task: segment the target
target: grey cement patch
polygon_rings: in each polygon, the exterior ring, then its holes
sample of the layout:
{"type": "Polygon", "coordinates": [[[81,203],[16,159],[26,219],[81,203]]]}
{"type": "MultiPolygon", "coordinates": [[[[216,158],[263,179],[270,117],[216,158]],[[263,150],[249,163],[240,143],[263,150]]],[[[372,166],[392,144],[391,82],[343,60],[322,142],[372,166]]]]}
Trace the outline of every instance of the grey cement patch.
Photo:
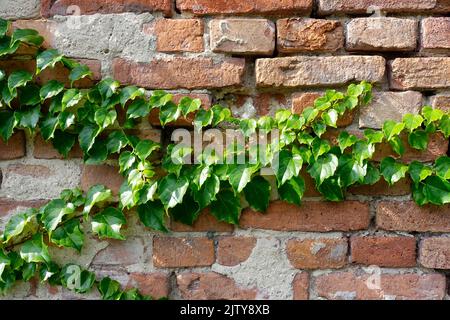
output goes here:
{"type": "Polygon", "coordinates": [[[0,18],[16,20],[17,19],[34,18],[39,17],[40,13],[40,0],[0,0],[0,18]]]}

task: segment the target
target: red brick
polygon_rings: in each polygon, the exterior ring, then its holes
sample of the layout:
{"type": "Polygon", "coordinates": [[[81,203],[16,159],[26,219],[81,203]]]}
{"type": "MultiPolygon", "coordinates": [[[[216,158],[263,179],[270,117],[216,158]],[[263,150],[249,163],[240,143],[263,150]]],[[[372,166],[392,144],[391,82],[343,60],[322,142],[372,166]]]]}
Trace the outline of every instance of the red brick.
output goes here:
{"type": "Polygon", "coordinates": [[[292,286],[293,286],[293,299],[296,300],[308,300],[309,298],[309,274],[305,272],[301,272],[296,274],[294,278],[292,286]]]}
{"type": "Polygon", "coordinates": [[[156,35],[156,49],[160,52],[202,52],[204,48],[203,36],[204,32],[204,24],[202,20],[198,19],[157,19],[155,23],[144,25],[144,33],[151,35],[156,35]]]}
{"type": "Polygon", "coordinates": [[[269,207],[266,214],[257,213],[250,209],[244,210],[240,222],[241,228],[250,228],[283,231],[315,231],[319,232],[332,231],[346,231],[367,229],[369,222],[369,207],[367,203],[356,201],[347,201],[339,203],[316,201],[304,201],[301,206],[292,205],[281,201],[274,201],[269,207]]]}
{"type": "MultiPolygon", "coordinates": [[[[70,71],[61,64],[59,63],[53,68],[46,69],[36,77],[36,81],[40,86],[51,80],[57,80],[63,83],[68,87],[70,86],[69,75],[70,71]]],[[[74,86],[78,88],[91,88],[95,83],[97,81],[101,79],[101,63],[99,60],[85,59],[74,59],[82,64],[87,65],[93,73],[92,79],[88,77],[75,82],[74,86]]],[[[31,73],[35,73],[36,67],[36,62],[33,60],[2,60],[0,63],[0,69],[4,70],[8,74],[18,69],[30,72],[31,73]]]]}
{"type": "Polygon", "coordinates": [[[419,261],[421,265],[427,268],[438,269],[450,269],[450,238],[446,237],[433,237],[424,239],[420,242],[419,251],[419,261]]]}
{"type": "Polygon", "coordinates": [[[433,206],[428,206],[420,207],[415,203],[411,201],[404,202],[390,201],[383,201],[378,204],[376,210],[376,222],[379,229],[398,231],[427,232],[450,232],[450,206],[446,205],[441,207],[433,206]]]}
{"type": "Polygon", "coordinates": [[[11,199],[0,198],[0,217],[8,215],[15,211],[19,209],[36,208],[38,208],[46,204],[47,201],[43,200],[23,201],[18,201],[11,199]]]}
{"type": "Polygon", "coordinates": [[[48,167],[41,165],[16,164],[13,164],[8,166],[6,170],[7,172],[16,174],[22,176],[27,176],[35,178],[46,177],[50,175],[51,175],[51,171],[48,167]]]}
{"type": "Polygon", "coordinates": [[[141,294],[149,296],[155,299],[166,298],[170,295],[170,279],[168,274],[160,273],[130,273],[129,281],[127,287],[130,288],[137,288],[141,294]]]}
{"type": "Polygon", "coordinates": [[[198,220],[191,226],[180,223],[172,220],[170,230],[176,232],[231,232],[234,230],[234,226],[230,224],[224,222],[220,222],[213,216],[209,213],[209,209],[205,209],[199,216],[198,220]]]}
{"type": "Polygon", "coordinates": [[[155,237],[153,241],[153,262],[154,266],[162,268],[170,268],[193,267],[209,266],[213,264],[215,259],[213,240],[206,238],[199,237],[195,238],[185,238],[163,237],[155,237]]]}
{"type": "MultiPolygon", "coordinates": [[[[200,99],[202,103],[202,108],[207,109],[211,108],[212,99],[209,94],[203,94],[192,93],[188,94],[174,94],[172,100],[173,102],[178,104],[183,97],[188,97],[192,99],[200,99]]],[[[172,123],[167,124],[167,126],[172,127],[193,127],[193,122],[195,118],[195,113],[193,113],[184,118],[183,116],[176,121],[172,123]]],[[[159,110],[160,109],[156,108],[151,111],[149,118],[149,121],[152,126],[157,127],[161,127],[159,116],[159,110]]]]}
{"type": "Polygon", "coordinates": [[[351,259],[353,263],[369,265],[376,265],[382,267],[414,267],[416,264],[416,242],[414,237],[384,236],[355,236],[351,238],[351,259]]]}
{"type": "MultiPolygon", "coordinates": [[[[52,143],[44,140],[41,135],[36,135],[34,142],[34,147],[33,154],[35,158],[40,159],[65,159],[54,147],[52,143]]],[[[69,153],[68,158],[83,158],[83,153],[78,143],[76,143],[73,148],[69,153]]]]}
{"type": "Polygon", "coordinates": [[[12,136],[8,142],[4,142],[0,137],[0,160],[10,160],[22,158],[26,155],[26,145],[24,132],[20,131],[12,136]]]}
{"type": "MultiPolygon", "coordinates": [[[[313,107],[316,99],[320,98],[324,94],[317,92],[306,92],[304,93],[296,93],[292,95],[292,112],[296,114],[301,114],[305,108],[309,107],[313,107]]],[[[354,120],[355,116],[355,111],[347,111],[344,115],[340,117],[336,123],[338,127],[346,127],[352,124],[354,120]]]]}
{"type": "Polygon", "coordinates": [[[344,44],[344,30],[341,23],[339,21],[315,19],[303,18],[290,18],[288,19],[282,19],[277,21],[277,47],[279,52],[287,53],[306,52],[316,51],[317,52],[333,52],[342,48],[344,44]]]}
{"type": "Polygon", "coordinates": [[[79,11],[80,12],[75,11],[75,14],[80,15],[84,15],[101,13],[106,14],[128,12],[134,12],[138,13],[145,12],[163,12],[167,17],[172,15],[172,0],[92,0],[88,1],[84,0],[43,0],[41,6],[41,14],[45,17],[50,17],[56,15],[74,15],[73,6],[77,6],[79,11]]]}
{"type": "Polygon", "coordinates": [[[313,0],[298,0],[294,1],[290,0],[280,0],[276,1],[270,0],[255,0],[251,1],[231,0],[177,0],[177,8],[183,12],[185,11],[193,13],[197,15],[211,15],[234,14],[253,14],[257,15],[262,14],[287,14],[291,15],[296,14],[308,14],[312,11],[313,0]]]}
{"type": "Polygon", "coordinates": [[[352,194],[358,195],[373,196],[390,196],[411,195],[411,180],[408,178],[403,179],[391,186],[382,178],[378,182],[373,185],[368,185],[354,186],[349,188],[348,192],[352,194]]]}
{"type": "Polygon", "coordinates": [[[222,265],[229,266],[235,266],[246,261],[251,254],[257,242],[256,238],[252,237],[220,237],[218,241],[217,254],[217,262],[222,265]]]}
{"type": "Polygon", "coordinates": [[[302,269],[317,269],[340,268],[346,265],[348,244],[347,246],[347,239],[319,238],[313,238],[311,239],[292,239],[287,242],[286,249],[287,255],[290,262],[295,268],[302,269]]]}
{"type": "Polygon", "coordinates": [[[390,62],[391,75],[390,80],[390,86],[392,89],[405,90],[416,89],[427,90],[443,88],[450,88],[450,77],[448,76],[450,73],[450,57],[425,57],[421,58],[398,58],[390,62]]]}
{"type": "Polygon", "coordinates": [[[409,1],[375,0],[319,0],[319,6],[318,10],[319,14],[345,13],[356,14],[371,14],[376,13],[381,14],[375,11],[369,7],[377,8],[383,12],[406,13],[414,13],[430,11],[440,11],[449,9],[448,0],[413,0],[409,1]]]}
{"type": "Polygon", "coordinates": [[[445,295],[445,276],[436,273],[426,274],[381,274],[379,284],[379,288],[377,288],[376,274],[371,274],[360,273],[356,272],[336,272],[319,276],[314,280],[314,288],[319,298],[338,300],[378,300],[382,299],[389,300],[442,300],[445,295]]]}
{"type": "Polygon", "coordinates": [[[431,17],[422,20],[422,49],[450,49],[450,17],[431,17]]]}
{"type": "Polygon", "coordinates": [[[120,187],[125,179],[119,174],[119,168],[114,166],[104,165],[85,165],[82,170],[81,183],[81,188],[85,191],[89,190],[92,186],[97,185],[104,185],[108,188],[111,189],[114,195],[118,195],[120,187]]]}
{"type": "Polygon", "coordinates": [[[256,299],[257,292],[256,289],[246,288],[242,288],[236,284],[234,280],[218,273],[210,272],[208,273],[184,273],[177,275],[177,285],[183,299],[190,300],[252,300],[256,299]]]}
{"type": "Polygon", "coordinates": [[[212,52],[229,53],[239,55],[272,55],[275,48],[275,24],[269,20],[263,19],[254,19],[235,18],[231,19],[212,19],[209,26],[210,34],[210,41],[212,52]]]}
{"type": "Polygon", "coordinates": [[[137,63],[121,59],[115,59],[113,62],[113,68],[114,78],[124,84],[135,84],[146,88],[161,89],[177,89],[181,88],[192,89],[220,88],[241,85],[243,81],[245,60],[237,58],[226,58],[220,62],[216,62],[210,58],[171,57],[173,58],[163,58],[154,60],[149,63],[137,63]]]}

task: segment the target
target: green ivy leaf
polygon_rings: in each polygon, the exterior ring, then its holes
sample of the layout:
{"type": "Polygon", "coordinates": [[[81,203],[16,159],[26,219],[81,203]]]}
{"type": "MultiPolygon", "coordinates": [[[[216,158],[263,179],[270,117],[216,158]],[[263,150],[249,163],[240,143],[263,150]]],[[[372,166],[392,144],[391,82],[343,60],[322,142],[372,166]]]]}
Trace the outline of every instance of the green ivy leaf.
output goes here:
{"type": "Polygon", "coordinates": [[[4,229],[3,238],[3,243],[7,243],[14,238],[33,230],[36,229],[36,212],[33,210],[27,210],[29,211],[19,214],[13,215],[7,223],[4,229]]]}
{"type": "Polygon", "coordinates": [[[326,124],[322,121],[317,121],[312,124],[312,128],[314,132],[319,138],[326,132],[327,128],[326,124]]]}
{"type": "Polygon", "coordinates": [[[271,186],[269,182],[261,176],[255,176],[246,186],[243,190],[246,199],[252,209],[256,211],[262,212],[266,211],[269,205],[271,186]]]}
{"type": "Polygon", "coordinates": [[[83,97],[82,92],[77,89],[68,89],[64,94],[62,100],[62,110],[64,110],[71,107],[76,105],[80,102],[83,97]]]}
{"type": "Polygon", "coordinates": [[[383,132],[379,131],[376,131],[372,129],[366,129],[364,132],[364,136],[365,136],[369,144],[377,144],[383,142],[384,138],[384,136],[383,132]]]}
{"type": "Polygon", "coordinates": [[[237,225],[239,222],[239,218],[241,210],[240,199],[232,191],[228,190],[221,190],[216,196],[216,200],[212,202],[210,207],[211,213],[217,220],[237,225]]]}
{"type": "Polygon", "coordinates": [[[328,126],[335,128],[337,127],[337,123],[338,117],[339,116],[337,111],[333,109],[332,109],[322,114],[322,118],[325,124],[328,126]]]}
{"type": "MultiPolygon", "coordinates": [[[[23,267],[22,268],[22,275],[23,281],[27,282],[31,280],[35,275],[37,270],[37,264],[35,263],[25,263],[23,267]]],[[[1,265],[0,267],[0,275],[1,273],[1,265]]],[[[1,275],[0,278],[1,280],[1,275]]]]}
{"type": "Polygon", "coordinates": [[[437,176],[430,176],[423,181],[424,186],[423,189],[423,193],[427,201],[432,204],[437,205],[442,205],[450,203],[450,183],[447,181],[437,176]]]}
{"type": "Polygon", "coordinates": [[[83,232],[81,228],[80,221],[77,219],[73,219],[63,224],[54,230],[50,238],[51,242],[61,247],[73,248],[80,252],[83,246],[84,240],[84,236],[83,232]]]}
{"type": "Polygon", "coordinates": [[[342,131],[339,135],[338,138],[338,142],[341,152],[344,153],[344,151],[348,148],[353,146],[358,140],[356,136],[350,134],[346,131],[342,131]]]}
{"type": "Polygon", "coordinates": [[[271,117],[269,116],[264,116],[258,119],[258,128],[265,130],[268,132],[269,132],[273,129],[275,124],[275,120],[271,117]]]}
{"type": "Polygon", "coordinates": [[[189,185],[187,178],[183,177],[178,178],[175,174],[170,174],[163,178],[160,182],[158,188],[159,197],[164,205],[165,209],[172,208],[183,201],[183,198],[186,192],[189,185]]]}
{"type": "Polygon", "coordinates": [[[138,98],[133,101],[133,103],[128,107],[127,112],[127,117],[131,119],[134,119],[146,117],[150,112],[150,107],[148,103],[144,100],[140,98],[138,98]]]}
{"type": "Polygon", "coordinates": [[[424,119],[421,115],[415,114],[405,114],[403,118],[403,121],[405,124],[406,129],[410,132],[411,132],[420,127],[421,127],[422,123],[423,123],[424,119]]]}
{"type": "Polygon", "coordinates": [[[393,185],[394,184],[400,180],[405,177],[405,175],[408,170],[408,166],[397,162],[392,157],[388,157],[384,159],[383,159],[380,165],[381,174],[388,183],[389,185],[393,185]]]}
{"type": "Polygon", "coordinates": [[[10,92],[12,92],[16,89],[20,87],[24,87],[27,83],[31,81],[33,77],[32,74],[26,71],[18,70],[20,71],[15,71],[11,73],[8,79],[8,88],[10,92]]]}
{"type": "Polygon", "coordinates": [[[316,118],[319,114],[319,110],[312,107],[308,107],[303,110],[302,115],[305,119],[307,125],[308,124],[315,120],[316,118]]]}
{"type": "Polygon", "coordinates": [[[242,119],[240,122],[240,128],[245,137],[249,137],[256,132],[257,124],[256,120],[254,119],[242,119]]]}
{"type": "Polygon", "coordinates": [[[43,42],[44,41],[43,37],[39,35],[39,34],[36,30],[28,29],[15,29],[13,33],[11,41],[11,43],[17,43],[22,42],[39,47],[43,42]]]}
{"type": "Polygon", "coordinates": [[[33,130],[35,129],[38,123],[41,114],[40,111],[40,106],[36,106],[22,111],[16,111],[16,117],[17,117],[19,121],[18,125],[23,128],[27,128],[33,130]]]}
{"type": "Polygon", "coordinates": [[[434,109],[430,106],[425,106],[422,110],[422,114],[426,121],[426,123],[427,125],[435,121],[439,121],[443,117],[444,113],[442,110],[438,109],[434,109]]]}
{"type": "Polygon", "coordinates": [[[357,163],[363,164],[364,160],[369,159],[372,157],[375,151],[375,147],[373,144],[366,141],[357,141],[354,146],[353,149],[353,157],[359,162],[357,163]]]}
{"type": "Polygon", "coordinates": [[[137,209],[140,220],[145,226],[154,230],[164,232],[168,232],[168,231],[165,225],[165,210],[163,204],[159,201],[152,201],[138,206],[138,209],[137,209]]]}
{"type": "Polygon", "coordinates": [[[450,116],[448,115],[444,115],[441,120],[439,124],[439,130],[443,133],[445,138],[448,139],[450,136],[450,116]]]}
{"type": "Polygon", "coordinates": [[[428,133],[427,133],[423,130],[415,130],[409,134],[408,139],[409,144],[415,149],[420,150],[426,150],[428,146],[429,138],[428,133]]]}
{"type": "Polygon", "coordinates": [[[254,168],[248,165],[244,164],[239,164],[241,165],[237,165],[229,166],[229,180],[232,187],[235,192],[238,193],[242,192],[246,185],[250,182],[252,174],[254,173],[254,168]]]}
{"type": "Polygon", "coordinates": [[[369,162],[367,165],[367,172],[362,183],[364,185],[373,185],[379,181],[381,177],[381,175],[379,169],[369,162]]]}
{"type": "Polygon", "coordinates": [[[0,134],[1,138],[5,141],[8,141],[11,137],[14,131],[14,129],[18,124],[18,120],[14,112],[6,111],[2,112],[0,112],[0,134]]]}
{"type": "Polygon", "coordinates": [[[194,122],[193,122],[196,129],[198,130],[211,124],[213,119],[213,114],[212,110],[210,110],[200,109],[197,113],[195,118],[194,122]]]}
{"type": "Polygon", "coordinates": [[[122,106],[124,107],[127,102],[131,100],[135,100],[136,98],[141,97],[145,94],[145,90],[141,88],[139,88],[135,86],[129,86],[122,89],[120,95],[119,99],[122,106]]]}
{"type": "Polygon", "coordinates": [[[160,108],[159,116],[161,125],[164,126],[169,123],[176,121],[181,115],[181,111],[179,107],[174,103],[172,102],[168,102],[160,108]]]}
{"type": "Polygon", "coordinates": [[[116,110],[109,110],[105,108],[101,108],[96,111],[95,114],[94,118],[97,125],[101,128],[105,129],[110,126],[112,126],[115,122],[117,118],[117,114],[116,110]]]}
{"type": "Polygon", "coordinates": [[[367,173],[367,166],[362,166],[349,155],[342,155],[339,159],[339,163],[338,168],[336,172],[340,179],[339,181],[341,186],[345,188],[356,183],[362,183],[367,173]]]}
{"type": "Polygon", "coordinates": [[[86,270],[82,270],[80,266],[73,264],[65,265],[61,271],[61,281],[62,285],[70,290],[74,291],[77,293],[85,293],[89,292],[92,288],[95,282],[95,274],[86,270]]]}
{"type": "Polygon", "coordinates": [[[100,213],[96,215],[92,218],[92,229],[93,233],[98,235],[100,239],[108,238],[120,240],[125,240],[124,236],[120,232],[121,227],[126,223],[126,219],[123,213],[117,209],[112,207],[108,207],[100,213]]]}
{"type": "Polygon", "coordinates": [[[329,177],[322,182],[320,186],[318,186],[318,191],[324,196],[326,200],[331,201],[343,201],[345,197],[344,196],[343,190],[341,186],[340,178],[338,177],[329,177]]]}
{"type": "Polygon", "coordinates": [[[402,132],[405,127],[405,124],[401,122],[400,123],[394,122],[396,121],[388,120],[390,121],[386,121],[383,126],[383,132],[387,140],[389,141],[393,139],[393,137],[397,136],[402,132]]]}
{"type": "Polygon", "coordinates": [[[192,226],[197,219],[201,213],[199,203],[194,199],[192,195],[188,193],[185,196],[182,203],[179,204],[170,210],[170,214],[175,221],[179,221],[184,224],[192,226]]]}
{"type": "Polygon", "coordinates": [[[131,169],[136,162],[137,159],[136,158],[131,152],[127,151],[122,153],[121,153],[119,157],[119,161],[120,173],[126,172],[127,170],[131,169]]]}
{"type": "Polygon", "coordinates": [[[40,87],[34,84],[28,84],[28,85],[20,89],[19,90],[19,99],[22,106],[34,106],[40,103],[41,101],[39,93],[40,87]]]}
{"type": "Polygon", "coordinates": [[[441,177],[443,179],[449,180],[450,178],[450,158],[447,156],[443,156],[436,159],[434,166],[437,176],[441,177]]]}
{"type": "Polygon", "coordinates": [[[305,183],[303,178],[295,176],[290,179],[286,183],[279,187],[278,192],[281,200],[287,201],[289,203],[300,205],[305,191],[305,183]]]}
{"type": "Polygon", "coordinates": [[[433,172],[432,168],[421,163],[417,161],[412,161],[409,166],[408,171],[413,182],[417,184],[424,180],[433,174],[433,172]]]}
{"type": "Polygon", "coordinates": [[[275,121],[280,125],[284,124],[291,116],[292,114],[290,110],[280,109],[281,110],[277,110],[275,114],[275,121]]]}
{"type": "Polygon", "coordinates": [[[0,283],[3,282],[4,282],[4,280],[2,276],[5,270],[5,268],[11,264],[11,261],[9,257],[0,249],[0,283]]]}
{"type": "Polygon", "coordinates": [[[0,18],[0,37],[4,37],[8,31],[11,25],[11,22],[7,20],[3,19],[0,18]]]}
{"type": "Polygon", "coordinates": [[[120,283],[107,277],[106,277],[102,279],[98,285],[98,289],[102,296],[103,301],[104,300],[119,300],[121,297],[121,290],[120,283]]]}
{"type": "Polygon", "coordinates": [[[182,114],[186,117],[187,115],[200,109],[202,103],[200,99],[192,99],[188,97],[184,97],[180,100],[178,108],[180,109],[182,114]]]}
{"type": "Polygon", "coordinates": [[[89,68],[85,65],[80,64],[71,70],[71,71],[69,75],[69,79],[71,82],[71,86],[73,86],[74,82],[75,82],[86,77],[92,77],[93,74],[89,68]]]}
{"type": "Polygon", "coordinates": [[[143,161],[147,159],[153,152],[154,151],[159,149],[159,144],[154,142],[150,140],[143,140],[139,142],[135,148],[136,155],[143,161]]]}
{"type": "Polygon", "coordinates": [[[40,124],[41,135],[46,141],[54,137],[54,134],[56,129],[58,125],[58,117],[54,117],[49,114],[48,114],[40,124]]]}
{"type": "Polygon", "coordinates": [[[114,131],[110,133],[107,139],[107,144],[106,142],[108,152],[109,154],[118,153],[124,148],[128,145],[128,139],[124,132],[120,130],[118,131],[114,131]]]}
{"type": "Polygon", "coordinates": [[[328,141],[324,140],[321,139],[316,137],[317,138],[314,138],[311,144],[311,149],[315,160],[322,155],[330,151],[331,149],[331,147],[328,141]]]}
{"type": "Polygon", "coordinates": [[[97,84],[97,87],[101,96],[103,100],[107,100],[109,98],[114,94],[115,94],[120,86],[119,82],[112,79],[104,79],[97,84]]]}
{"type": "Polygon", "coordinates": [[[86,125],[81,131],[79,135],[79,142],[80,146],[84,153],[88,153],[91,149],[93,146],[95,142],[95,140],[100,132],[100,128],[98,126],[94,125],[86,125]]]}
{"type": "Polygon", "coordinates": [[[139,199],[139,195],[137,191],[135,191],[129,186],[127,181],[125,181],[122,185],[119,191],[120,203],[122,208],[129,208],[133,207],[138,203],[139,199]]]}
{"type": "Polygon", "coordinates": [[[402,141],[398,136],[394,136],[390,141],[389,139],[389,143],[394,152],[401,156],[405,153],[405,147],[402,141]]]}
{"type": "Polygon", "coordinates": [[[50,67],[50,68],[54,68],[56,64],[57,63],[61,61],[63,57],[58,51],[53,49],[49,49],[41,53],[37,56],[36,61],[37,65],[36,74],[39,74],[44,70],[50,67]]]}
{"type": "Polygon", "coordinates": [[[327,154],[318,158],[316,162],[309,166],[308,171],[313,179],[315,180],[317,186],[320,186],[324,180],[334,175],[338,166],[338,159],[336,155],[332,154],[327,154]]]}
{"type": "Polygon", "coordinates": [[[206,208],[212,201],[216,199],[216,196],[220,189],[220,181],[217,175],[213,174],[209,177],[208,177],[199,189],[194,191],[194,197],[195,201],[199,204],[200,209],[206,208]]]}
{"type": "Polygon", "coordinates": [[[47,263],[51,261],[49,254],[48,249],[43,240],[43,236],[41,233],[37,233],[31,239],[24,243],[20,249],[20,257],[28,263],[34,262],[35,263],[47,263]]]}
{"type": "Polygon", "coordinates": [[[231,118],[232,114],[230,109],[226,108],[223,107],[219,105],[216,105],[211,108],[213,115],[212,126],[216,126],[224,121],[228,120],[231,118]]]}
{"type": "Polygon", "coordinates": [[[49,202],[45,207],[41,219],[45,229],[50,233],[55,230],[62,221],[65,216],[71,215],[75,210],[75,206],[71,203],[67,203],[60,199],[49,202]]]}
{"type": "Polygon", "coordinates": [[[91,187],[87,193],[86,198],[85,205],[83,211],[84,214],[89,214],[94,206],[97,204],[110,200],[112,197],[112,191],[106,188],[105,186],[101,185],[96,185],[92,187],[91,187]]]}
{"type": "Polygon", "coordinates": [[[277,178],[278,184],[279,186],[284,184],[288,180],[295,176],[298,176],[302,167],[303,163],[303,159],[299,153],[294,153],[286,150],[282,150],[274,157],[275,161],[272,164],[273,169],[277,178]]]}
{"type": "Polygon", "coordinates": [[[60,271],[60,269],[58,265],[57,265],[53,262],[48,262],[50,263],[41,264],[39,270],[39,277],[42,283],[43,282],[47,282],[51,285],[60,285],[61,283],[59,275],[60,271]]]}

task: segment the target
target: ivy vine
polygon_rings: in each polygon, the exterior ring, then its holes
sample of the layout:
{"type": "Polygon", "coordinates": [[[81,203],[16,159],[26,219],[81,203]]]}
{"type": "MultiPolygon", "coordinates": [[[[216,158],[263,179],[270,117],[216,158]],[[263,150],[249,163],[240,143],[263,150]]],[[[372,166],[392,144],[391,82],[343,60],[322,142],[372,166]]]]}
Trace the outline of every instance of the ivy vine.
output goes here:
{"type": "Polygon", "coordinates": [[[450,157],[442,156],[433,163],[425,164],[415,161],[407,164],[388,156],[379,163],[372,160],[377,145],[388,142],[398,157],[405,153],[405,145],[401,137],[406,134],[409,146],[420,151],[427,150],[430,134],[440,133],[448,139],[450,135],[449,113],[425,105],[420,114],[406,114],[401,122],[386,121],[381,131],[367,129],[361,138],[344,131],[340,132],[336,144],[322,137],[329,128],[336,128],[338,119],[348,112],[371,101],[371,83],[350,84],[346,92],[329,90],[300,114],[293,114],[288,110],[279,110],[274,117],[266,116],[256,119],[240,119],[233,117],[230,110],[219,105],[206,110],[202,108],[200,100],[185,97],[177,104],[172,101],[172,95],[163,91],[150,92],[134,86],[123,87],[114,79],[104,79],[89,89],[78,89],[74,84],[92,74],[89,68],[51,49],[40,49],[43,39],[36,30],[18,29],[11,31],[10,21],[0,20],[0,60],[12,55],[23,45],[37,48],[35,73],[16,69],[8,74],[0,69],[0,137],[7,142],[17,130],[27,130],[33,134],[37,132],[66,158],[78,140],[86,164],[101,164],[114,154],[118,155],[119,171],[125,178],[117,200],[105,186],[95,185],[84,194],[80,189],[64,190],[60,197],[37,209],[31,209],[11,217],[0,236],[0,291],[5,292],[20,280],[29,281],[37,275],[41,281],[66,287],[78,293],[88,293],[95,285],[104,299],[148,299],[135,289],[122,290],[119,283],[109,278],[96,279],[95,274],[73,264],[58,266],[50,257],[48,244],[82,252],[85,235],[84,226],[89,225],[92,233],[103,239],[125,240],[120,228],[127,223],[124,210],[135,209],[142,223],[152,230],[167,232],[166,217],[189,225],[193,224],[206,207],[217,220],[238,225],[244,199],[252,209],[264,213],[269,205],[271,185],[260,173],[263,168],[272,167],[276,178],[276,187],[281,200],[300,205],[306,185],[300,174],[303,166],[312,178],[318,191],[329,201],[343,201],[348,187],[356,185],[373,185],[383,178],[390,186],[409,175],[412,181],[412,195],[418,205],[450,203],[450,157]],[[232,126],[248,138],[258,130],[279,131],[279,139],[264,149],[255,164],[247,159],[243,164],[224,164],[224,158],[245,153],[245,147],[236,145],[220,154],[199,154],[197,164],[188,164],[183,160],[194,155],[191,148],[178,148],[172,143],[164,149],[160,144],[138,137],[132,130],[154,110],[158,108],[160,121],[163,127],[183,117],[194,115],[194,131],[209,127],[232,126]],[[68,67],[70,87],[55,79],[39,85],[36,79],[44,70],[54,68],[58,63],[68,67]],[[162,160],[154,155],[163,152],[162,160]]]}

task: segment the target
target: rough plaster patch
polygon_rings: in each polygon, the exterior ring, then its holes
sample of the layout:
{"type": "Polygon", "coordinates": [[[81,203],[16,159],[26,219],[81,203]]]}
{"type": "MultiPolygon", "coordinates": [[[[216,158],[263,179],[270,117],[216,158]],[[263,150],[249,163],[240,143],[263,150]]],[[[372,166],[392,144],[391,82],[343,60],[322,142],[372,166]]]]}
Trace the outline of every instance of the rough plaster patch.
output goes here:
{"type": "Polygon", "coordinates": [[[150,57],[155,50],[154,37],[144,34],[143,29],[143,25],[153,20],[154,16],[150,14],[142,14],[138,15],[127,13],[121,14],[98,14],[86,16],[68,16],[55,18],[58,22],[55,33],[55,46],[68,56],[106,60],[119,56],[137,61],[149,61],[150,57]]]}
{"type": "Polygon", "coordinates": [[[14,19],[35,18],[40,15],[40,0],[0,0],[0,17],[4,19],[14,19]]]}
{"type": "Polygon", "coordinates": [[[247,261],[237,266],[231,267],[222,266],[216,263],[212,266],[211,270],[234,278],[237,283],[246,288],[250,288],[254,287],[258,288],[258,299],[292,299],[292,282],[295,275],[298,271],[292,268],[285,254],[285,240],[281,240],[273,237],[267,237],[263,238],[259,238],[255,247],[252,253],[247,261]]]}
{"type": "Polygon", "coordinates": [[[245,103],[241,106],[240,107],[232,106],[231,109],[232,112],[235,117],[239,117],[244,119],[255,118],[257,115],[257,110],[254,105],[253,102],[252,98],[246,98],[246,99],[245,103]]]}
{"type": "MultiPolygon", "coordinates": [[[[79,186],[80,182],[81,168],[79,162],[75,161],[64,161],[56,160],[54,161],[40,161],[26,162],[20,163],[26,165],[43,165],[50,169],[51,174],[44,177],[36,177],[29,175],[22,175],[17,172],[10,172],[3,170],[4,174],[2,184],[0,191],[0,197],[11,198],[18,200],[52,199],[57,198],[63,189],[71,189],[79,186]]],[[[8,164],[6,163],[1,165],[1,169],[7,168],[8,164]]]]}

